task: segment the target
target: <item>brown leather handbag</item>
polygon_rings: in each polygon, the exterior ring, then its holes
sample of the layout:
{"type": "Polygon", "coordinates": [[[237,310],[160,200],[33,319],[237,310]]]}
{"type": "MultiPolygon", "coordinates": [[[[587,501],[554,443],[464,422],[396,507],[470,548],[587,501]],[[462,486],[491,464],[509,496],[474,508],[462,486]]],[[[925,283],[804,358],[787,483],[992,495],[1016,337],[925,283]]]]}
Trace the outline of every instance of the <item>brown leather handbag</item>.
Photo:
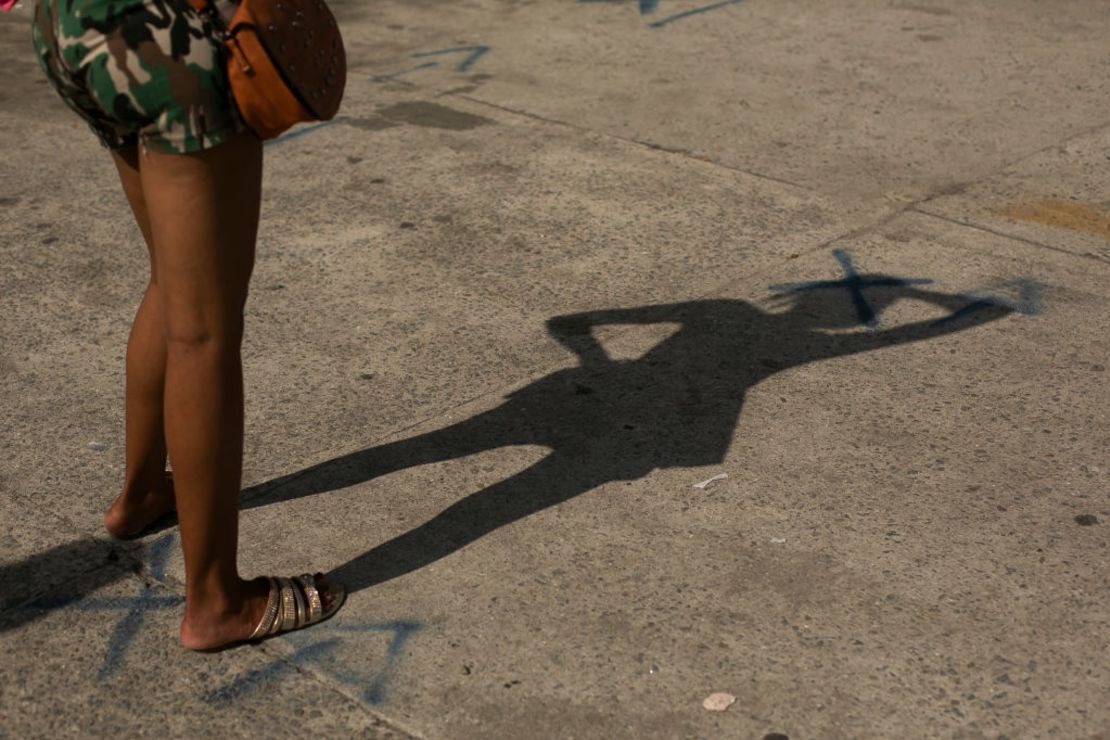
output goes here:
{"type": "Polygon", "coordinates": [[[226,66],[233,97],[245,123],[262,139],[274,138],[295,124],[303,121],[330,120],[338,112],[346,81],[346,56],[338,24],[324,0],[241,0],[232,17],[225,24],[211,0],[188,0],[189,4],[212,19],[219,37],[227,51],[226,66]]]}

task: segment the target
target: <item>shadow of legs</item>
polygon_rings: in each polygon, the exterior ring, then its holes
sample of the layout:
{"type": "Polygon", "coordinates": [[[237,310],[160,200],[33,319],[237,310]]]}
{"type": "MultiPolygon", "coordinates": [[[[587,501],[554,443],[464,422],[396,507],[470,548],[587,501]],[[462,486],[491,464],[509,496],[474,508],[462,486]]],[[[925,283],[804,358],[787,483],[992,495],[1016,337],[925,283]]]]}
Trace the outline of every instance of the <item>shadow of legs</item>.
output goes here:
{"type": "Polygon", "coordinates": [[[503,526],[574,497],[595,487],[605,481],[581,482],[573,474],[581,471],[581,466],[558,454],[552,454],[536,464],[505,480],[469,495],[441,512],[429,521],[394,538],[347,562],[334,571],[334,575],[352,592],[399,577],[436,561],[503,526]]]}
{"type": "Polygon", "coordinates": [[[461,422],[423,434],[387,443],[338,457],[297,472],[255,486],[242,492],[240,509],[244,510],[346,488],[407,468],[454,459],[509,445],[531,443],[511,422],[510,415],[500,407],[461,422]]]}

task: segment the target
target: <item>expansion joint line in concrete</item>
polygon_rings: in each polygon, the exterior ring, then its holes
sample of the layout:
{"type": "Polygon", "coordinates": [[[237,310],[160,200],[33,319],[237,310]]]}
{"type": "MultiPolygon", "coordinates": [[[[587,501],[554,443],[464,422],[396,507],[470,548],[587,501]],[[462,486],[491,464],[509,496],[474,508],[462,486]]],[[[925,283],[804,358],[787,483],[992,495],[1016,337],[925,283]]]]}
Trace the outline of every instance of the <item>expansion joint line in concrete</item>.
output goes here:
{"type": "Polygon", "coordinates": [[[548,117],[522,110],[483,100],[467,94],[457,93],[447,93],[446,96],[461,98],[471,103],[540,122],[566,127],[577,131],[592,132],[592,130],[561,120],[548,117]]]}
{"type": "Polygon", "coordinates": [[[948,187],[917,200],[909,204],[913,208],[925,204],[942,197],[959,194],[976,184],[988,180],[1033,158],[1048,151],[1066,146],[1072,142],[1102,131],[1110,130],[1110,122],[1103,122],[1084,129],[1067,136],[1060,140],[1021,155],[1003,164],[991,171],[961,184],[948,187]]]}
{"type": "MultiPolygon", "coordinates": [[[[454,93],[449,91],[440,95],[446,97],[457,97],[474,104],[548,124],[564,127],[569,129],[635,145],[651,150],[681,156],[703,164],[792,187],[806,192],[821,193],[820,189],[775,176],[698,157],[691,150],[667,146],[597,130],[576,124],[488,101],[468,94],[454,93]]],[[[1040,154],[1110,127],[1110,122],[1103,122],[1074,133],[1061,140],[1023,154],[976,178],[925,196],[908,204],[909,209],[944,196],[960,192],[975,184],[1016,166],[1040,154]]],[[[384,81],[397,82],[411,89],[420,89],[416,84],[403,80],[380,78],[384,81]]]]}
{"type": "Polygon", "coordinates": [[[724,164],[697,156],[689,150],[664,146],[589,128],[557,119],[549,118],[526,111],[505,106],[487,101],[465,94],[449,94],[475,104],[544,123],[565,127],[574,131],[593,135],[659,152],[680,156],[698,163],[772,182],[789,186],[810,193],[819,192],[814,188],[773,176],[724,164]]]}
{"type": "Polygon", "coordinates": [[[1110,262],[1104,257],[1090,253],[1079,253],[1063,249],[1037,240],[1022,236],[1008,233],[983,225],[934,213],[920,209],[915,206],[907,209],[914,213],[958,226],[972,229],[993,235],[998,237],[1023,243],[1033,247],[1051,251],[1064,256],[1096,263],[1104,267],[1110,267],[1110,262]]]}
{"type": "Polygon", "coordinates": [[[377,723],[398,734],[414,740],[424,740],[423,737],[410,728],[369,706],[357,695],[350,694],[340,682],[315,669],[311,664],[300,664],[289,659],[289,655],[275,650],[268,645],[272,640],[251,646],[273,659],[282,661],[292,672],[314,681],[324,689],[353,704],[377,723]]]}

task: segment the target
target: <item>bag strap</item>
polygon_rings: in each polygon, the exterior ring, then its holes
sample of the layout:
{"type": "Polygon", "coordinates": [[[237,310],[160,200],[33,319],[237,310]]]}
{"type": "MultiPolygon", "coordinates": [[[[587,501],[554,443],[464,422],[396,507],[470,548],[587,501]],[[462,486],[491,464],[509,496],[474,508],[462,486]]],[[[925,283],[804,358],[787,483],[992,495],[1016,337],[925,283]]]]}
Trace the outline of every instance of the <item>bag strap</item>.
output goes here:
{"type": "Polygon", "coordinates": [[[221,15],[216,5],[215,0],[184,0],[187,4],[200,14],[208,19],[212,24],[212,28],[216,36],[221,42],[226,41],[227,33],[227,23],[221,15]]]}

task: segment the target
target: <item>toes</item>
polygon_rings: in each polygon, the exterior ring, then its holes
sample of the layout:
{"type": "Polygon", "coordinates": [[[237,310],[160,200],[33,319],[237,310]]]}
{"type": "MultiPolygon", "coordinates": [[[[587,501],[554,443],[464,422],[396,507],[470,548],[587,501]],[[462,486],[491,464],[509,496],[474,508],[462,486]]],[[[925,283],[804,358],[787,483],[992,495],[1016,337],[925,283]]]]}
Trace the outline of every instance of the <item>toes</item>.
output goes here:
{"type": "Polygon", "coordinates": [[[321,573],[315,573],[314,578],[317,590],[319,592],[324,609],[329,609],[334,601],[334,597],[331,591],[326,577],[321,573]]]}

